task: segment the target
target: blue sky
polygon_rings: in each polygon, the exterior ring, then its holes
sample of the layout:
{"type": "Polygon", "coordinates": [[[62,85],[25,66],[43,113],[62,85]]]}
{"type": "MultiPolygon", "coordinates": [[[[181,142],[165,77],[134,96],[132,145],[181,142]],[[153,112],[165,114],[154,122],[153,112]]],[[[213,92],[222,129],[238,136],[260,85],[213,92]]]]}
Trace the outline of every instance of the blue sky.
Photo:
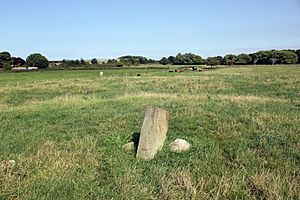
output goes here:
{"type": "Polygon", "coordinates": [[[34,0],[0,0],[1,10],[0,14],[1,24],[0,51],[9,51],[12,55],[26,58],[30,53],[40,52],[50,59],[100,58],[112,58],[124,55],[140,55],[152,58],[173,55],[179,52],[193,52],[204,57],[231,53],[252,52],[263,49],[273,49],[300,48],[300,0],[179,0],[55,0],[48,1],[34,0]]]}

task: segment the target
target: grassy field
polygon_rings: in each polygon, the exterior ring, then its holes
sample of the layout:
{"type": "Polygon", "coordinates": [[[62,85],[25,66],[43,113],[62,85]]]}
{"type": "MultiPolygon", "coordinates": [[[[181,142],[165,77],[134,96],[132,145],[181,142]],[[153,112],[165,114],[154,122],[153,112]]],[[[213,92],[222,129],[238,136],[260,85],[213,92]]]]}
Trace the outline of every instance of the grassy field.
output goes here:
{"type": "Polygon", "coordinates": [[[276,67],[266,66],[262,67],[227,68],[201,72],[169,73],[164,70],[149,69],[105,70],[103,77],[99,76],[99,71],[51,71],[24,73],[0,73],[0,160],[16,160],[16,167],[11,170],[0,169],[0,199],[229,199],[300,199],[300,66],[284,66],[276,67]],[[165,108],[170,111],[170,120],[168,136],[165,147],[159,152],[154,160],[148,162],[136,160],[134,152],[127,152],[122,149],[122,145],[129,141],[132,133],[140,130],[143,119],[144,110],[150,106],[165,108]],[[190,152],[179,154],[171,153],[166,146],[177,137],[188,140],[193,146],[190,152]],[[143,76],[137,77],[137,72],[143,76]]]}

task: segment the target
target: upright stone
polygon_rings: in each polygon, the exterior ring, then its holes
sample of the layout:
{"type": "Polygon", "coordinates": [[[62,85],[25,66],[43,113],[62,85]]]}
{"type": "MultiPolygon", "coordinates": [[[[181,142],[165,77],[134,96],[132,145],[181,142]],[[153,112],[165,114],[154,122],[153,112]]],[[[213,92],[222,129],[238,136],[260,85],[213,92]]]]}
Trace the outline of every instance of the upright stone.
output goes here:
{"type": "Polygon", "coordinates": [[[142,127],[139,143],[136,157],[142,159],[146,160],[150,160],[153,159],[155,155],[158,151],[162,149],[167,134],[168,128],[169,112],[165,110],[158,108],[148,108],[145,113],[145,115],[142,127]]]}

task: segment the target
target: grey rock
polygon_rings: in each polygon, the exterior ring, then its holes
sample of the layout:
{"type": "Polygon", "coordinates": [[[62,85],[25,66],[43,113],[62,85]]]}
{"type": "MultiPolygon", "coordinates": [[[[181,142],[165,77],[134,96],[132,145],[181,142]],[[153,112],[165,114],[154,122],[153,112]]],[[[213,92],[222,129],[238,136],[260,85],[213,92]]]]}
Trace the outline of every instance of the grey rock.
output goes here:
{"type": "Polygon", "coordinates": [[[127,151],[133,151],[134,149],[134,142],[130,142],[128,143],[123,145],[123,148],[127,151]]]}
{"type": "Polygon", "coordinates": [[[191,148],[191,144],[186,141],[187,140],[179,139],[179,138],[177,139],[171,143],[170,144],[169,146],[171,151],[173,152],[177,152],[177,153],[189,151],[191,148]]]}
{"type": "Polygon", "coordinates": [[[157,108],[148,108],[145,113],[145,115],[142,127],[139,143],[136,156],[138,159],[149,160],[153,159],[158,151],[161,150],[164,144],[166,137],[168,129],[169,112],[163,109],[157,108]]]}

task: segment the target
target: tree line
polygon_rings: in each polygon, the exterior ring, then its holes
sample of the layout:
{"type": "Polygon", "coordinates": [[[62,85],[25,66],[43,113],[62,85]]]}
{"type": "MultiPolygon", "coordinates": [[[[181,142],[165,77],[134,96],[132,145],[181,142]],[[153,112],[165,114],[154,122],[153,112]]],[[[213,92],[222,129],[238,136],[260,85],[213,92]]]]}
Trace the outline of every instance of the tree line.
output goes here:
{"type": "Polygon", "coordinates": [[[225,55],[224,57],[220,56],[208,57],[207,59],[203,59],[201,56],[190,53],[182,54],[180,53],[175,56],[169,56],[168,58],[164,57],[158,63],[165,65],[171,64],[169,65],[198,65],[204,64],[212,66],[215,65],[246,65],[255,64],[253,65],[260,64],[262,65],[267,64],[293,64],[300,63],[300,49],[296,50],[277,50],[259,51],[255,53],[248,54],[242,53],[237,55],[231,54],[225,55]]]}
{"type": "Polygon", "coordinates": [[[155,64],[158,62],[152,59],[149,59],[145,57],[141,56],[136,56],[126,55],[128,56],[124,56],[117,58],[119,59],[111,59],[106,63],[116,64],[120,66],[123,65],[127,66],[136,65],[151,64],[155,64]]]}
{"type": "Polygon", "coordinates": [[[44,56],[38,53],[34,53],[29,55],[25,60],[20,57],[12,57],[10,53],[5,51],[4,52],[0,52],[0,68],[9,69],[10,69],[13,67],[20,66],[35,67],[42,69],[46,69],[48,67],[49,63],[48,59],[44,56]]]}
{"type": "MultiPolygon", "coordinates": [[[[105,64],[109,64],[111,66],[119,66],[117,67],[136,65],[152,64],[173,65],[207,65],[211,66],[220,65],[251,65],[261,64],[259,65],[270,64],[274,65],[277,64],[293,64],[300,63],[300,49],[296,50],[275,50],[259,51],[255,53],[248,54],[242,53],[237,55],[229,54],[224,56],[219,56],[209,57],[205,59],[198,55],[191,53],[185,53],[183,54],[179,53],[175,56],[163,57],[162,59],[158,60],[149,59],[145,57],[141,56],[123,56],[116,59],[112,59],[108,60],[105,64]]],[[[20,66],[25,66],[36,67],[42,69],[47,69],[50,63],[47,58],[39,53],[34,53],[29,55],[25,60],[19,57],[12,57],[9,52],[3,51],[5,52],[0,52],[0,68],[9,69],[13,67],[20,66]]],[[[94,58],[89,62],[88,62],[81,58],[80,60],[69,60],[65,59],[61,61],[57,61],[60,68],[75,67],[83,67],[88,64],[99,65],[99,64],[96,58],[94,58]]]]}

